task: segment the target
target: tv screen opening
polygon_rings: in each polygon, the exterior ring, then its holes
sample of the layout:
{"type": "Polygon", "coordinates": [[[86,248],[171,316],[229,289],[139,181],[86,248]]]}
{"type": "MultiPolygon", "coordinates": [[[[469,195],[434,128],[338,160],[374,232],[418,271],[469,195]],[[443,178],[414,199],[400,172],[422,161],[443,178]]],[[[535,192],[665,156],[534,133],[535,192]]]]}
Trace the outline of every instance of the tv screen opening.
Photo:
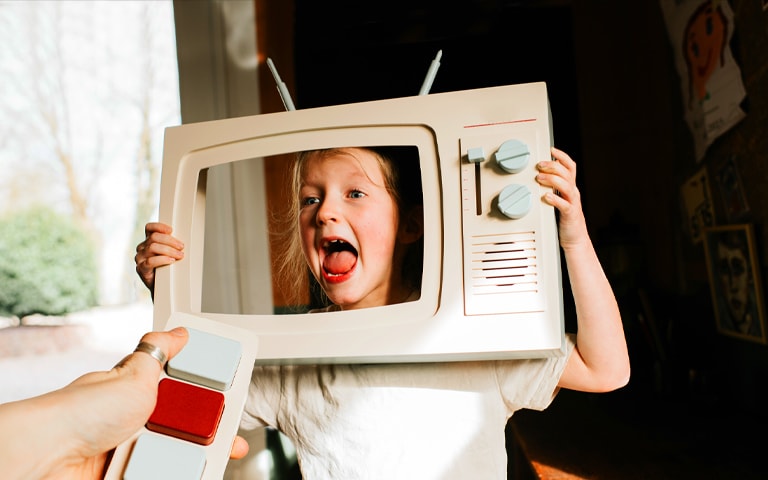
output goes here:
{"type": "MultiPolygon", "coordinates": [[[[173,314],[194,315],[253,331],[259,337],[257,363],[386,362],[444,361],[562,355],[563,333],[561,278],[554,209],[540,201],[544,189],[535,182],[535,162],[548,159],[552,138],[550,111],[543,82],[252,116],[171,127],[166,132],[159,220],[173,226],[174,234],[185,243],[185,259],[157,272],[155,291],[155,328],[162,328],[173,314]],[[307,152],[362,149],[395,158],[403,195],[409,204],[418,204],[423,236],[408,248],[407,276],[414,279],[413,293],[393,298],[386,305],[350,310],[335,308],[306,263],[286,262],[299,254],[290,248],[291,229],[296,227],[292,166],[307,152]]],[[[334,249],[339,267],[324,266],[335,273],[354,263],[357,252],[347,244],[334,249]]]]}

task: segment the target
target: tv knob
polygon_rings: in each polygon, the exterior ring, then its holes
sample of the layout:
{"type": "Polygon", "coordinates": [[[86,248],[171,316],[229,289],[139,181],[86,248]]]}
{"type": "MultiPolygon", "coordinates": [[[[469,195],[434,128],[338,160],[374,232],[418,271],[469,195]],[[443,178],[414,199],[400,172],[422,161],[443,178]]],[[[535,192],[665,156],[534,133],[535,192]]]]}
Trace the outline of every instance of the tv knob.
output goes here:
{"type": "Polygon", "coordinates": [[[495,154],[495,159],[499,167],[506,172],[514,174],[523,170],[526,166],[530,158],[530,150],[526,144],[516,139],[504,141],[495,154]]]}
{"type": "Polygon", "coordinates": [[[515,184],[511,184],[504,188],[500,193],[497,200],[497,206],[500,212],[511,219],[518,219],[524,216],[530,211],[532,204],[532,195],[530,191],[525,185],[515,184]]]}

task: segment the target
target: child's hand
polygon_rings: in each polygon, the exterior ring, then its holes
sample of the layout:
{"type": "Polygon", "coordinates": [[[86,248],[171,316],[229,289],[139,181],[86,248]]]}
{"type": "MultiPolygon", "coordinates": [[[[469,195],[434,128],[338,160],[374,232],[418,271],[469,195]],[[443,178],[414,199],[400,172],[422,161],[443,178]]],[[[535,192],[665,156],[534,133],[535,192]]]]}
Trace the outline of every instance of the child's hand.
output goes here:
{"type": "Polygon", "coordinates": [[[543,161],[536,164],[539,172],[536,178],[541,185],[553,188],[555,192],[548,192],[544,195],[543,200],[556,208],[560,212],[559,227],[559,237],[562,248],[566,249],[588,240],[588,235],[580,198],[580,193],[576,185],[576,164],[566,153],[553,147],[551,151],[554,161],[543,161]]]}
{"type": "Polygon", "coordinates": [[[580,193],[576,185],[576,164],[568,155],[553,147],[551,153],[554,161],[544,161],[537,164],[539,172],[536,178],[541,185],[553,188],[556,193],[547,191],[542,200],[558,209],[559,215],[558,229],[560,244],[565,255],[569,279],[576,308],[577,326],[576,345],[558,382],[559,387],[588,392],[607,392],[625,386],[629,380],[630,368],[628,352],[619,308],[609,282],[606,277],[589,237],[581,204],[580,193]]]}
{"type": "Polygon", "coordinates": [[[135,260],[137,273],[150,292],[154,292],[155,272],[156,268],[170,264],[184,257],[184,244],[171,235],[173,229],[168,225],[157,222],[146,223],[145,230],[146,239],[137,245],[135,260]]]}

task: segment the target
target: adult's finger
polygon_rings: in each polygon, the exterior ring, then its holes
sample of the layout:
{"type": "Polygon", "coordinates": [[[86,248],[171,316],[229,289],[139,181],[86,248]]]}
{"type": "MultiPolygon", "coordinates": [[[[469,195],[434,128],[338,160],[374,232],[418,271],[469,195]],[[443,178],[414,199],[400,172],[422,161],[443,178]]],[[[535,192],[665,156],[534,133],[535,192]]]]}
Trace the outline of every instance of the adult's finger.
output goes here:
{"type": "Polygon", "coordinates": [[[165,366],[166,361],[174,357],[186,344],[189,338],[186,328],[182,327],[178,327],[166,332],[150,332],[143,335],[134,352],[126,356],[115,368],[127,368],[133,370],[151,369],[157,371],[158,375],[165,366]]]}

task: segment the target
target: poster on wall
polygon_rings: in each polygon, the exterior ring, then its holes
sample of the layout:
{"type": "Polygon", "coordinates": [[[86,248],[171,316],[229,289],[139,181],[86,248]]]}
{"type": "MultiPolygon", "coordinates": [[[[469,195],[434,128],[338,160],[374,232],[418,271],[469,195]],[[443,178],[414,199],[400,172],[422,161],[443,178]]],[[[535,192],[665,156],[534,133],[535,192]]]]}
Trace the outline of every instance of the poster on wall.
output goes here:
{"type": "Polygon", "coordinates": [[[727,0],[660,0],[661,5],[680,80],[683,97],[685,118],[693,137],[696,158],[700,161],[713,141],[744,118],[745,114],[740,105],[746,97],[746,91],[741,78],[741,71],[733,57],[730,46],[730,41],[734,33],[733,13],[727,0]]]}

